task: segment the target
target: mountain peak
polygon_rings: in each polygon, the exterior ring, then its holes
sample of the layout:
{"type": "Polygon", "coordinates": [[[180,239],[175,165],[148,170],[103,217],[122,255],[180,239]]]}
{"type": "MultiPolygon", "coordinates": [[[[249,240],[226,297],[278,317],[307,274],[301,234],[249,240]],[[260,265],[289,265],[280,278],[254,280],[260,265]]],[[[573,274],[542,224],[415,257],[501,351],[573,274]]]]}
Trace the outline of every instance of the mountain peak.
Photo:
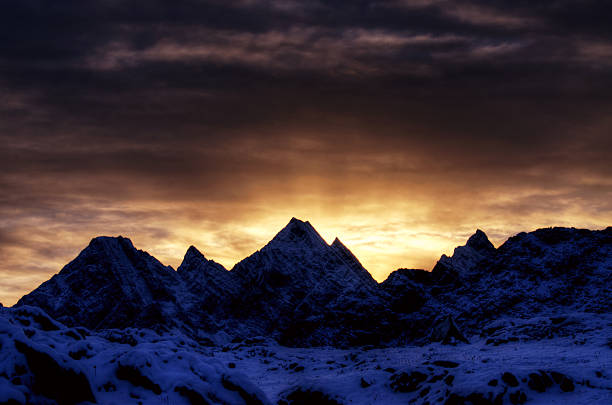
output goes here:
{"type": "Polygon", "coordinates": [[[132,241],[128,238],[127,238],[120,235],[115,237],[113,236],[99,236],[92,238],[88,246],[89,247],[112,246],[117,246],[117,245],[129,247],[134,248],[132,241]]]}
{"type": "Polygon", "coordinates": [[[489,240],[486,234],[481,230],[477,229],[475,233],[469,238],[466,244],[469,247],[481,252],[486,251],[495,250],[494,246],[489,240]]]}
{"type": "Polygon", "coordinates": [[[185,254],[181,265],[177,268],[177,272],[182,275],[189,273],[193,273],[196,269],[200,272],[210,273],[211,271],[222,270],[224,272],[228,272],[222,265],[206,258],[196,247],[192,245],[188,249],[185,254]]]}
{"type": "Polygon", "coordinates": [[[195,260],[206,260],[205,256],[198,250],[195,246],[191,245],[186,252],[184,256],[183,262],[187,262],[195,260]]]}
{"type": "Polygon", "coordinates": [[[126,254],[131,255],[137,255],[140,251],[135,248],[131,240],[120,235],[116,237],[112,236],[99,236],[92,239],[86,248],[81,251],[79,255],[85,257],[96,256],[115,257],[113,258],[124,257],[126,254]]]}
{"type": "Polygon", "coordinates": [[[377,284],[370,274],[363,266],[352,252],[336,237],[331,245],[332,250],[336,252],[339,256],[360,278],[362,280],[371,285],[377,284]]]}
{"type": "Polygon", "coordinates": [[[356,258],[350,250],[342,243],[338,237],[336,237],[333,242],[330,246],[337,252],[340,252],[345,258],[350,256],[353,260],[358,262],[357,258],[356,258]]]}
{"type": "Polygon", "coordinates": [[[289,224],[295,223],[302,224],[308,223],[308,221],[303,221],[295,217],[292,217],[289,222],[289,224]]]}
{"type": "Polygon", "coordinates": [[[310,247],[322,246],[327,246],[327,244],[311,224],[307,221],[303,221],[293,217],[289,222],[271,241],[268,245],[274,245],[281,244],[283,245],[304,244],[310,247]]]}

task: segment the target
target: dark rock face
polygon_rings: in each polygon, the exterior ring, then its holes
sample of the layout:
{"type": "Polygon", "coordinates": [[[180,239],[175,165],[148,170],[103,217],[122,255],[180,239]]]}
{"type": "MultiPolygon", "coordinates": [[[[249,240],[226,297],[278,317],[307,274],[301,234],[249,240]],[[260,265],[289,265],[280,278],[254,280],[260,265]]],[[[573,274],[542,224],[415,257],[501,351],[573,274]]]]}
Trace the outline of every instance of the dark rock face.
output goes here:
{"type": "Polygon", "coordinates": [[[179,386],[175,387],[175,392],[177,392],[189,401],[190,405],[208,405],[211,403],[205,399],[201,394],[191,388],[179,385],[179,386]]]}
{"type": "Polygon", "coordinates": [[[517,379],[513,374],[509,372],[505,372],[501,377],[502,381],[511,387],[516,387],[520,384],[519,383],[517,379]]]}
{"type": "Polygon", "coordinates": [[[54,400],[59,403],[68,405],[77,404],[83,402],[96,402],[88,380],[83,374],[74,370],[63,367],[49,355],[43,352],[37,350],[23,342],[15,341],[15,346],[18,351],[24,354],[30,371],[33,375],[34,380],[31,388],[32,392],[54,400]]]}
{"type": "Polygon", "coordinates": [[[522,404],[526,402],[527,400],[526,394],[522,391],[519,391],[521,390],[510,393],[509,396],[510,403],[514,405],[518,404],[522,404]]]}
{"type": "Polygon", "coordinates": [[[274,330],[280,332],[279,340],[286,345],[317,345],[334,340],[338,343],[355,344],[368,341],[368,335],[372,333],[372,321],[376,313],[385,313],[386,303],[380,296],[377,284],[348,249],[338,239],[330,247],[310,224],[294,218],[263,248],[237,264],[231,271],[243,281],[240,310],[237,316],[256,320],[261,329],[261,334],[274,334],[274,330]]]}
{"type": "Polygon", "coordinates": [[[225,319],[231,317],[229,313],[241,295],[241,279],[213,260],[209,260],[192,245],[187,251],[183,260],[177,270],[177,274],[183,282],[185,291],[181,294],[181,305],[187,309],[193,318],[193,324],[197,327],[204,329],[211,329],[211,325],[215,325],[215,319],[225,319]]]}
{"type": "MultiPolygon", "coordinates": [[[[442,256],[434,268],[429,279],[424,278],[419,282],[406,276],[407,271],[401,270],[390,275],[395,291],[410,291],[416,291],[426,298],[418,312],[435,314],[441,312],[452,315],[466,334],[482,334],[482,327],[503,315],[533,316],[537,314],[575,308],[581,311],[604,313],[612,310],[612,277],[612,234],[609,230],[593,231],[570,228],[547,228],[528,233],[522,233],[510,238],[497,249],[493,248],[483,232],[478,230],[464,246],[456,248],[452,257],[442,256]]],[[[548,333],[554,333],[566,326],[562,318],[554,318],[559,327],[550,328],[548,333]]],[[[501,344],[510,340],[491,337],[491,344],[501,344]]],[[[535,329],[529,334],[540,333],[535,329]]]]}
{"type": "Polygon", "coordinates": [[[468,343],[469,345],[469,342],[462,333],[457,326],[451,316],[449,316],[434,325],[431,335],[431,340],[435,342],[441,342],[444,344],[455,344],[459,342],[468,343]]]}
{"type": "Polygon", "coordinates": [[[454,393],[451,394],[444,403],[446,405],[503,405],[503,395],[499,395],[495,398],[491,399],[485,396],[485,394],[477,392],[464,396],[454,393]]]}
{"type": "Polygon", "coordinates": [[[116,370],[116,375],[119,380],[124,380],[130,382],[132,385],[146,389],[151,391],[158,395],[161,394],[161,390],[160,386],[152,381],[147,377],[142,374],[139,369],[131,365],[123,365],[119,364],[116,370]]]}
{"type": "Polygon", "coordinates": [[[490,242],[486,234],[479,229],[467,240],[466,246],[471,248],[485,255],[488,254],[493,253],[495,249],[494,245],[490,242]]]}
{"type": "Polygon", "coordinates": [[[80,325],[91,329],[116,328],[131,326],[149,327],[158,325],[171,326],[179,324],[184,312],[176,301],[175,290],[181,282],[173,269],[165,266],[145,252],[135,249],[130,240],[125,238],[98,237],[92,240],[88,247],[80,253],[78,257],[63,268],[60,272],[31,293],[22,298],[16,305],[30,305],[40,307],[57,320],[68,325],[80,325]]]}
{"type": "Polygon", "coordinates": [[[459,366],[459,363],[452,361],[442,360],[438,360],[431,363],[433,364],[440,367],[449,368],[455,368],[459,366]]]}
{"type": "Polygon", "coordinates": [[[391,376],[391,381],[390,386],[394,391],[399,392],[412,392],[416,391],[422,387],[419,385],[427,379],[427,375],[422,373],[418,371],[413,371],[409,373],[403,372],[395,374],[391,376]]]}
{"type": "Polygon", "coordinates": [[[428,285],[431,278],[432,273],[422,270],[400,269],[390,274],[389,276],[380,286],[388,295],[390,304],[393,311],[400,313],[412,313],[419,310],[426,302],[428,298],[423,285],[428,285]]]}
{"type": "Polygon", "coordinates": [[[284,395],[284,399],[282,399],[277,403],[280,405],[309,405],[313,404],[328,405],[342,405],[342,402],[320,391],[308,389],[297,388],[284,395]]]}
{"type": "Polygon", "coordinates": [[[245,405],[264,405],[264,400],[253,393],[248,391],[239,384],[233,380],[230,376],[222,376],[222,386],[229,390],[237,392],[244,402],[245,405]]]}
{"type": "Polygon", "coordinates": [[[529,388],[538,392],[544,392],[548,388],[553,385],[552,381],[548,375],[545,372],[541,371],[538,373],[530,373],[528,383],[529,388]]]}

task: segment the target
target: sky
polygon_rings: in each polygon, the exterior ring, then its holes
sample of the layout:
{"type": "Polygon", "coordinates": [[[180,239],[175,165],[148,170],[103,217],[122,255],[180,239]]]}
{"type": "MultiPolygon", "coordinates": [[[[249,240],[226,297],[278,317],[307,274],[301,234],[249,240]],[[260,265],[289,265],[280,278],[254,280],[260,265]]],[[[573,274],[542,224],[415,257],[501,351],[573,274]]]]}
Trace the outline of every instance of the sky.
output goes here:
{"type": "Polygon", "coordinates": [[[457,0],[320,1],[316,0],[67,1],[5,0],[0,5],[0,302],[9,306],[57,272],[97,235],[124,235],[166,264],[177,267],[190,244],[228,268],[266,244],[293,217],[309,220],[328,242],[339,236],[379,282],[396,268],[432,268],[441,254],[449,254],[480,227],[496,246],[514,234],[552,225],[602,229],[612,224],[612,6],[608,1],[586,0],[457,0]]]}

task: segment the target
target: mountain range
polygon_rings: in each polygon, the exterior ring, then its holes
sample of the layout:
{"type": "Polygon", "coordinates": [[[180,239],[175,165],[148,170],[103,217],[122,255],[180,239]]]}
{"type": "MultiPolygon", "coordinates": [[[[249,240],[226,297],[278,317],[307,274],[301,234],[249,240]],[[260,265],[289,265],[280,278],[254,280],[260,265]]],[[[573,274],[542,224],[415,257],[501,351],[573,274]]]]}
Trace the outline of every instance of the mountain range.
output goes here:
{"type": "Polygon", "coordinates": [[[400,269],[392,272],[384,282],[377,283],[354,255],[338,238],[328,245],[310,223],[293,218],[269,243],[228,270],[190,246],[177,270],[163,264],[146,252],[136,249],[128,238],[120,237],[97,237],[73,260],[49,280],[19,300],[15,307],[27,305],[41,308],[54,319],[68,326],[83,326],[92,330],[147,328],[161,332],[178,330],[202,342],[241,340],[262,337],[273,339],[286,346],[341,346],[392,345],[401,342],[424,343],[428,341],[431,329],[437,320],[451,316],[467,336],[478,334],[505,315],[529,318],[540,315],[553,315],[570,310],[597,313],[611,312],[612,303],[612,227],[601,230],[566,228],[547,228],[513,236],[496,249],[479,229],[449,257],[443,255],[432,270],[400,269]]]}

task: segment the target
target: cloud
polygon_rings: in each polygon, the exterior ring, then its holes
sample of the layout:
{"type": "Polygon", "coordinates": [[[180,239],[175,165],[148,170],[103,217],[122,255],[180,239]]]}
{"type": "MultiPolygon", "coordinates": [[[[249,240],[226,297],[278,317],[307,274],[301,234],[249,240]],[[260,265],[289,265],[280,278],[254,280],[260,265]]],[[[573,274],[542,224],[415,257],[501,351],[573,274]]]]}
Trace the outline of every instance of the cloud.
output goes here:
{"type": "Polygon", "coordinates": [[[591,0],[587,8],[576,2],[443,1],[382,2],[216,1],[179,3],[170,8],[154,0],[136,7],[130,2],[89,2],[85,3],[7,2],[0,15],[0,250],[2,254],[0,300],[9,304],[57,271],[80,251],[94,235],[124,235],[168,264],[177,266],[188,246],[195,243],[207,256],[229,267],[267,242],[293,215],[311,221],[329,242],[338,235],[380,281],[396,267],[431,267],[440,254],[450,252],[480,226],[499,244],[515,232],[553,225],[604,227],[612,221],[609,153],[612,110],[610,60],[609,4],[591,0]]]}
{"type": "Polygon", "coordinates": [[[577,53],[579,61],[588,66],[598,69],[604,69],[612,66],[612,41],[591,40],[583,39],[575,41],[574,45],[577,53]]]}
{"type": "Polygon", "coordinates": [[[439,13],[443,16],[464,23],[477,26],[492,27],[511,30],[513,29],[534,28],[539,27],[543,24],[538,18],[515,11],[470,1],[426,0],[393,0],[381,2],[379,6],[413,11],[423,9],[429,9],[439,13]]]}
{"type": "Polygon", "coordinates": [[[441,7],[442,13],[451,17],[470,24],[488,26],[492,26],[509,29],[530,28],[535,28],[541,25],[540,21],[534,17],[518,15],[491,8],[485,6],[467,3],[466,4],[447,3],[441,7]]]}
{"type": "Polygon", "coordinates": [[[397,65],[392,69],[403,74],[427,75],[429,67],[417,61],[399,60],[398,53],[413,50],[420,51],[426,47],[452,46],[464,43],[466,39],[453,35],[416,34],[409,32],[395,32],[383,30],[354,29],[336,30],[311,27],[295,27],[285,31],[271,31],[256,33],[234,31],[202,30],[190,34],[190,41],[179,41],[163,38],[149,47],[136,49],[127,43],[113,42],[97,50],[86,61],[87,67],[96,70],[117,70],[153,62],[176,63],[205,63],[219,65],[237,65],[272,71],[279,70],[283,72],[312,71],[333,74],[342,73],[347,74],[386,75],[392,72],[389,66],[382,70],[381,60],[391,60],[397,65]]]}

